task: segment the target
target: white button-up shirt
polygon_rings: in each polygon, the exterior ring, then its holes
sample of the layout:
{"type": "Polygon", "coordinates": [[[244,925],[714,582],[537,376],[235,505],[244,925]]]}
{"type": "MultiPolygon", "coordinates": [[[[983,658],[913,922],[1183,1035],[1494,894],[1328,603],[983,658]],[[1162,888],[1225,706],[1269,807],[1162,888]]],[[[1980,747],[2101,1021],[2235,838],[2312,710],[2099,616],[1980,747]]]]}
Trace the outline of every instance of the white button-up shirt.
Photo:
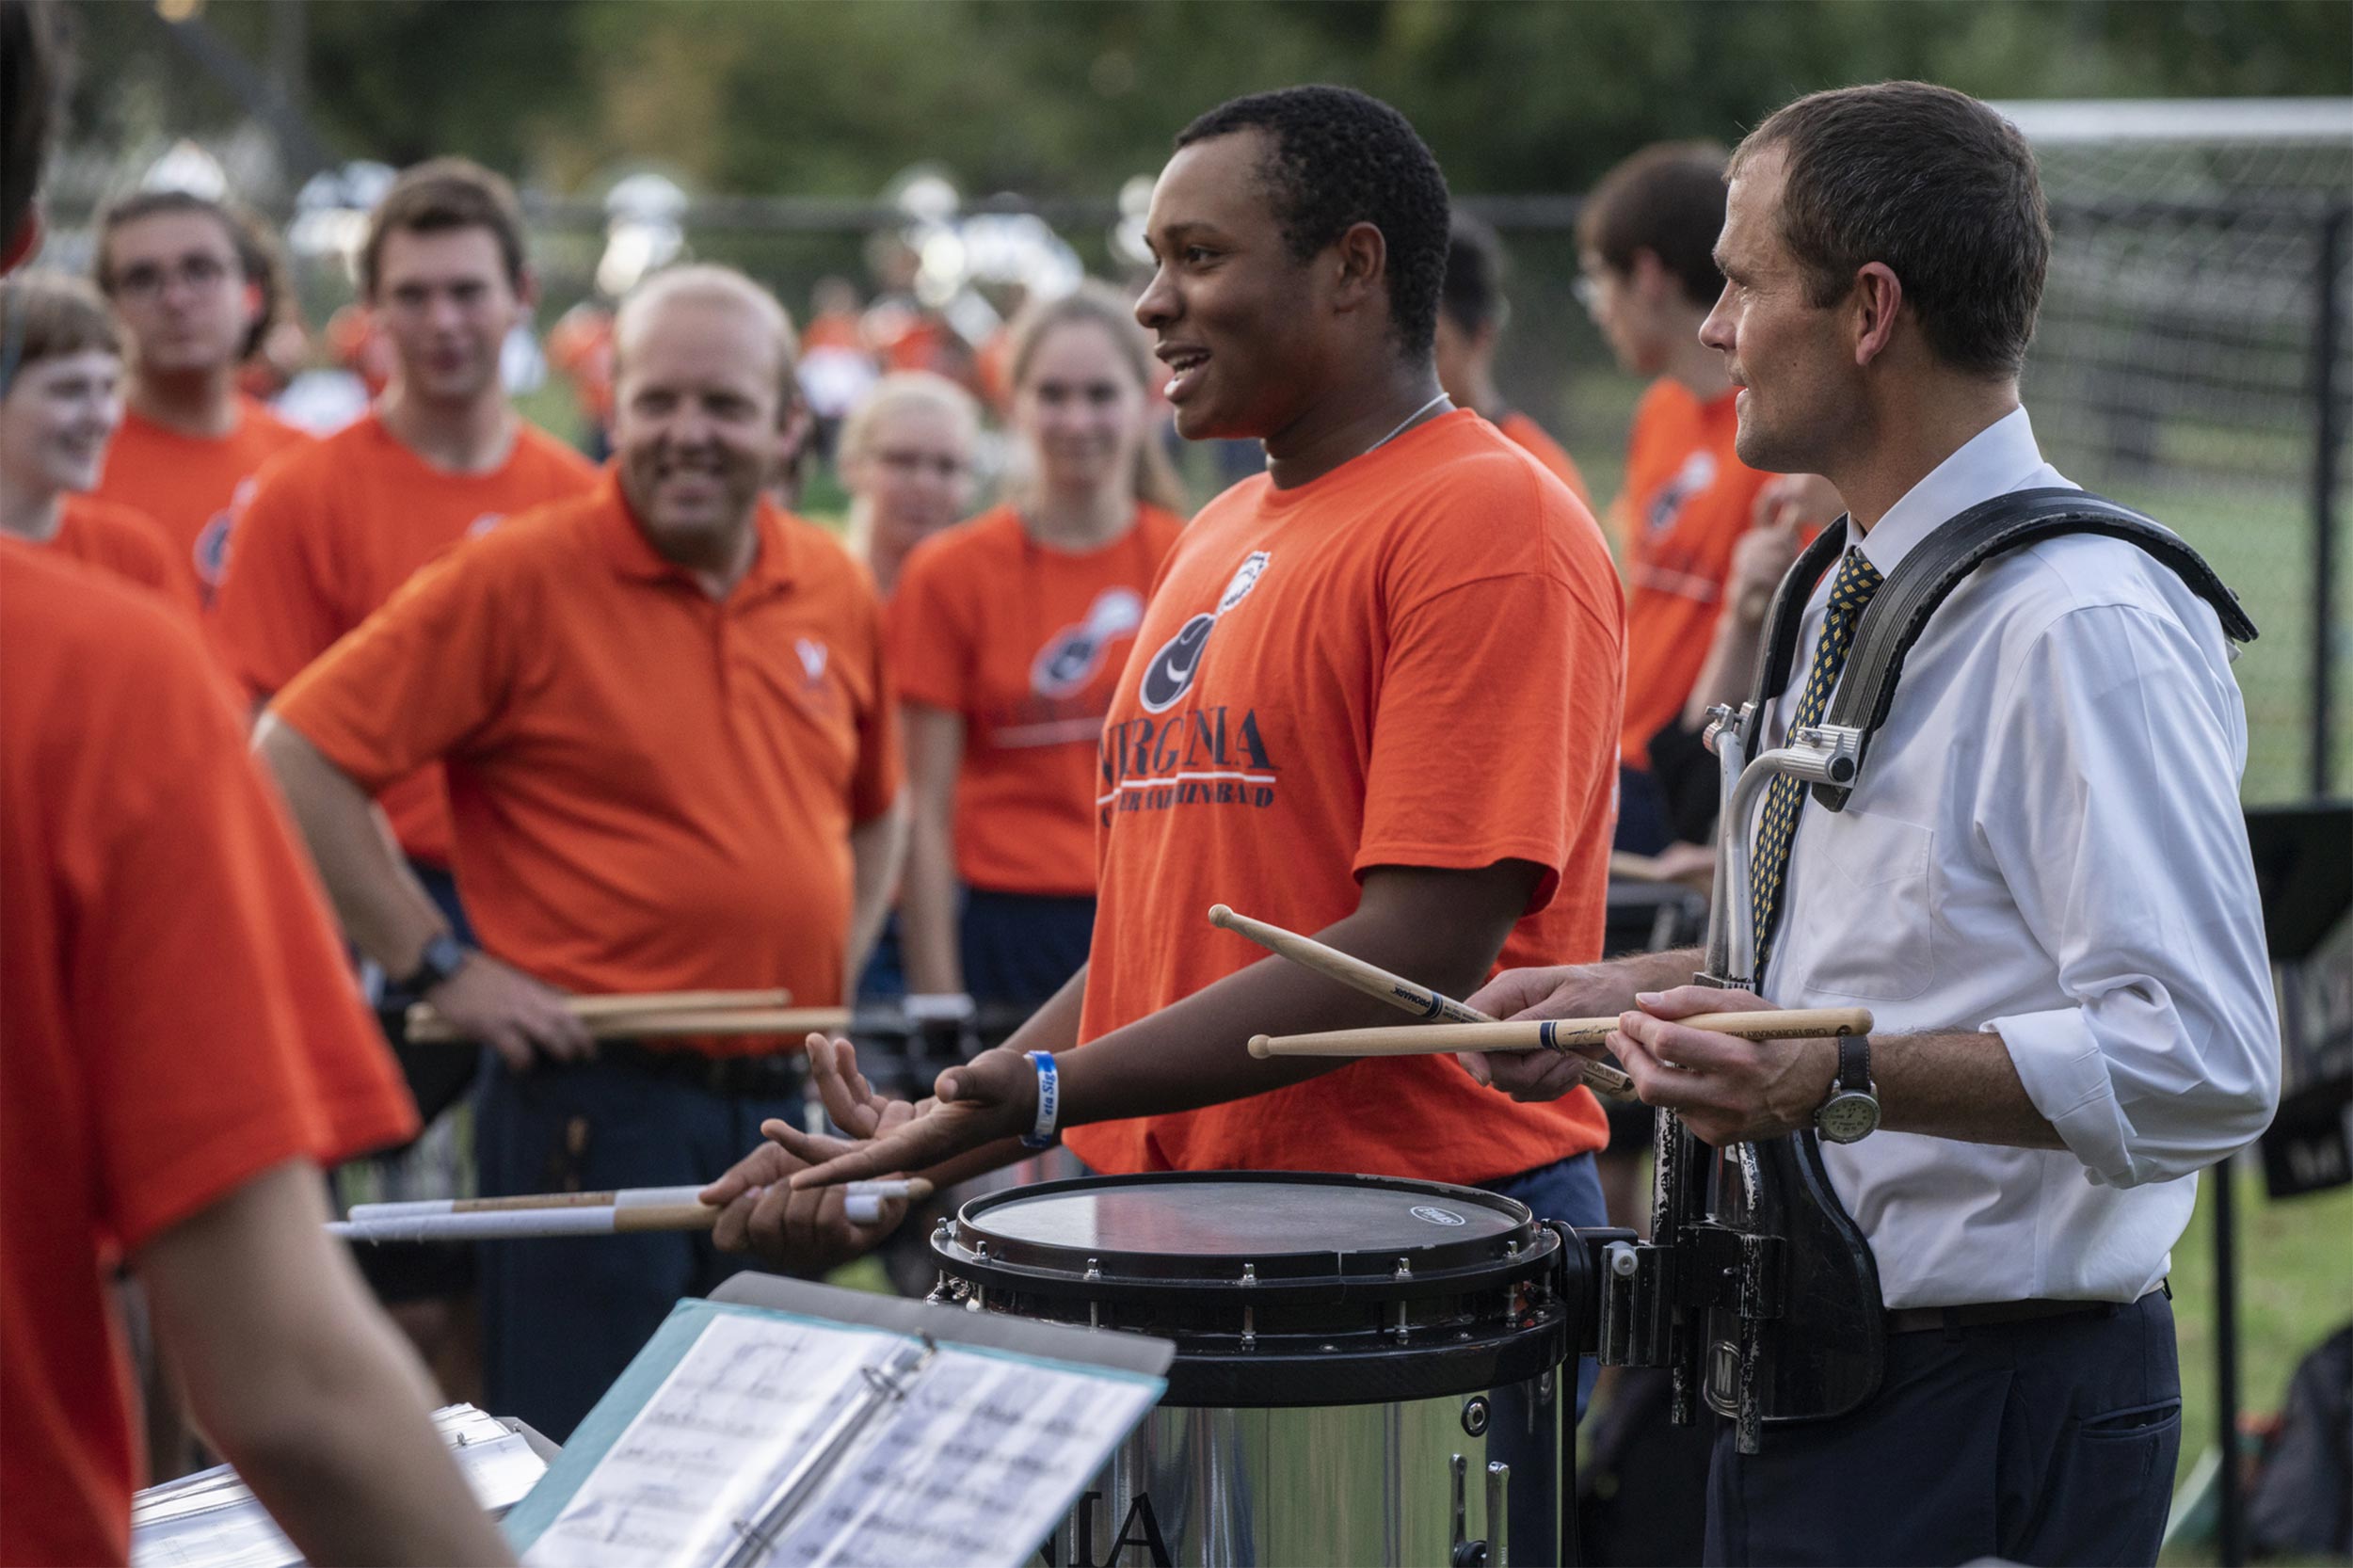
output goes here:
{"type": "MultiPolygon", "coordinates": [[[[2169,569],[2129,542],[2074,534],[1996,556],[1951,593],[1908,654],[1897,695],[1843,813],[1805,801],[1797,829],[1765,994],[1783,1007],[1867,1004],[1875,1014],[1874,1064],[1903,1051],[1903,1034],[1984,1030],[1987,1049],[2008,1049],[2027,1095],[2066,1144],[2063,1152],[2003,1147],[1887,1131],[1823,1151],[1834,1187],[1873,1244],[1887,1305],[1907,1308],[2033,1298],[2131,1301],[2159,1282],[2192,1213],[2197,1171],[2238,1150],[2267,1126],[2279,1095],[2279,1036],[2258,897],[2237,791],[2247,746],[2244,711],[2217,615],[2169,569]]],[[[1976,504],[2016,489],[2069,484],[2043,461],[2023,408],[1989,426],[1913,488],[1858,544],[1884,575],[1938,525],[1976,504]]],[[[1808,606],[1788,687],[1773,705],[1765,742],[1776,744],[1801,692],[1833,573],[1826,573],[1808,606]]]]}

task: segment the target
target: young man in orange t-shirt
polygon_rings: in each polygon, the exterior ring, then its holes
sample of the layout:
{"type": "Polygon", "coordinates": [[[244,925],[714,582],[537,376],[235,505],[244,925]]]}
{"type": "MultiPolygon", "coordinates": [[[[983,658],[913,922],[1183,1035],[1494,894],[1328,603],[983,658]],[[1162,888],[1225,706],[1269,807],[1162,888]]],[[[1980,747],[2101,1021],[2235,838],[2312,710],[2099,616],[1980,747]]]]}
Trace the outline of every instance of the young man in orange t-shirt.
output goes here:
{"type": "Polygon", "coordinates": [[[1591,494],[1577,467],[1564,448],[1526,413],[1511,406],[1496,384],[1493,365],[1511,310],[1501,288],[1505,264],[1500,241],[1489,225],[1459,211],[1452,216],[1445,280],[1434,335],[1435,365],[1442,385],[1457,407],[1473,409],[1540,460],[1591,508],[1591,494]]]}
{"type": "MultiPolygon", "coordinates": [[[[1105,1172],[1227,1169],[1337,1170],[1486,1185],[1573,1224],[1602,1223],[1592,1155],[1606,1134],[1592,1096],[1523,1106],[1482,1089],[1451,1059],[1253,1060],[1250,1035],[1397,1022],[1396,1012],[1208,926],[1205,911],[1219,901],[1455,995],[1475,987],[1503,954],[1599,951],[1623,674],[1621,597],[1597,524],[1565,487],[1474,413],[1448,408],[1431,356],[1449,230],[1446,184],[1431,153],[1397,111],[1352,90],[1316,86],[1237,99],[1189,126],[1155,188],[1146,234],[1160,265],[1136,312],[1156,336],[1181,435],[1263,439],[1270,471],[1227,491],[1195,518],[1163,568],[1104,728],[1098,785],[1098,913],[1090,964],[1003,1047],[943,1075],[920,1114],[857,1101],[838,1076],[840,1046],[818,1053],[835,1116],[856,1132],[891,1130],[797,1179],[809,1184],[1018,1150],[1015,1135],[1040,1133],[1041,1083],[1053,1052],[1066,1143],[1105,1172]]],[[[783,1123],[709,1195],[759,1213],[800,1159],[835,1152],[783,1123]]]]}
{"type": "MultiPolygon", "coordinates": [[[[731,270],[692,266],[655,276],[623,305],[616,323],[616,471],[589,495],[542,507],[446,554],[280,693],[258,732],[356,945],[503,1061],[485,1077],[477,1122],[483,1189],[494,1192],[694,1183],[725,1165],[764,1118],[800,1110],[795,1044],[762,1037],[590,1046],[558,994],[785,987],[808,1006],[838,1003],[882,920],[903,840],[895,716],[882,664],[880,612],[864,574],[833,538],[763,500],[792,374],[790,322],[767,293],[731,270]],[[456,872],[483,947],[468,949],[374,826],[368,792],[432,760],[446,764],[456,872]]],[[[481,1263],[490,1407],[566,1436],[682,1295],[704,1291],[737,1266],[699,1236],[618,1238],[591,1248],[517,1240],[484,1249],[481,1263]]]]}
{"type": "Polygon", "coordinates": [[[232,514],[255,475],[272,458],[311,440],[237,389],[236,373],[271,327],[276,295],[273,280],[258,269],[269,254],[241,214],[221,201],[180,190],[142,192],[108,209],[97,223],[94,277],[130,338],[128,407],[95,494],[142,512],[163,527],[191,590],[209,608],[222,581],[232,514]]]}

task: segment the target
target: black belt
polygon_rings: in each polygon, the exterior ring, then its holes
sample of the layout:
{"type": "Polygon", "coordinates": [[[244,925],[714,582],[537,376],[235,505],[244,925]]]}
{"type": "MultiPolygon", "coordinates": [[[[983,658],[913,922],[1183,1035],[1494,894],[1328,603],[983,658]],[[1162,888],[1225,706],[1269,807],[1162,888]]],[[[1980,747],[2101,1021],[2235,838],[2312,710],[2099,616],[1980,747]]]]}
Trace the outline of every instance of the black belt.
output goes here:
{"type": "Polygon", "coordinates": [[[807,1080],[807,1055],[800,1049],[766,1054],[718,1057],[685,1048],[654,1048],[628,1040],[599,1041],[595,1061],[674,1081],[686,1081],[715,1095],[746,1097],[800,1097],[807,1080]]]}
{"type": "MultiPolygon", "coordinates": [[[[2032,1299],[2017,1301],[1961,1304],[1953,1306],[1890,1309],[1884,1315],[1888,1334],[1900,1334],[2011,1324],[2080,1316],[2113,1315],[2128,1304],[2078,1300],[2032,1299]]],[[[2157,1288],[2143,1295],[2161,1293],[2170,1298],[2169,1282],[2161,1282],[2157,1288]]]]}

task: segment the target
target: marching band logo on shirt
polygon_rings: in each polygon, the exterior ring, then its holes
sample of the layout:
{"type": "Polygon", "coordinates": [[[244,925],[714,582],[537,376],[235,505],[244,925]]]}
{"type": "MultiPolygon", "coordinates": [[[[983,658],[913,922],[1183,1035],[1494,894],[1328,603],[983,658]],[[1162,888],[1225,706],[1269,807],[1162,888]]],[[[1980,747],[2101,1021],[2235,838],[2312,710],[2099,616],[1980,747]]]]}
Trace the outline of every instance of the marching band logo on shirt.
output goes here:
{"type": "Polygon", "coordinates": [[[1121,586],[1104,589],[1094,600],[1083,621],[1055,632],[1041,648],[1032,666],[1031,684],[1036,696],[1051,698],[1069,696],[1080,690],[1096,677],[1112,642],[1134,632],[1143,623],[1144,599],[1132,589],[1121,586]]]}
{"type": "Polygon", "coordinates": [[[1150,659],[1139,682],[1138,698],[1147,713],[1162,713],[1181,699],[1193,685],[1210,633],[1219,618],[1233,610],[1248,596],[1271,562],[1271,552],[1262,551],[1250,553],[1230,582],[1214,611],[1193,615],[1150,659]]]}
{"type": "Polygon", "coordinates": [[[822,688],[829,654],[827,647],[822,642],[807,636],[800,636],[795,639],[795,648],[808,686],[813,689],[822,688]]]}
{"type": "Polygon", "coordinates": [[[470,523],[465,531],[465,536],[469,538],[478,537],[491,531],[504,520],[504,513],[489,512],[479,516],[470,523]]]}
{"type": "Polygon", "coordinates": [[[192,547],[192,564],[208,601],[223,581],[228,568],[235,520],[240,517],[255,488],[255,478],[249,475],[238,482],[227,505],[212,516],[200,530],[192,547]]]}
{"type": "Polygon", "coordinates": [[[1717,457],[1711,451],[1699,450],[1691,453],[1673,478],[1655,494],[1646,510],[1645,520],[1648,530],[1654,534],[1667,531],[1674,525],[1683,510],[1692,499],[1711,487],[1718,473],[1717,457]]]}

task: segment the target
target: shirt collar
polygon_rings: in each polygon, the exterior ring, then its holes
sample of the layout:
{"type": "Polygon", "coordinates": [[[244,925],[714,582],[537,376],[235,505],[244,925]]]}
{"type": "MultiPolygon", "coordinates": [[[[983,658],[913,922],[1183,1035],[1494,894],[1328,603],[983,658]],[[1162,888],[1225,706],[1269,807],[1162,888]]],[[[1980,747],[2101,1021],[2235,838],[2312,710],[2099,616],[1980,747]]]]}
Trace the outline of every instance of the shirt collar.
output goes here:
{"type": "MultiPolygon", "coordinates": [[[[608,471],[601,482],[602,541],[613,568],[622,577],[642,582],[678,581],[703,591],[694,573],[662,556],[648,540],[618,484],[617,474],[608,471]]],[[[759,536],[759,551],[749,568],[728,597],[729,602],[788,587],[793,580],[792,545],[782,514],[763,493],[757,504],[754,523],[759,536]]]]}
{"type": "Polygon", "coordinates": [[[2023,405],[1994,422],[1955,451],[1896,503],[1856,546],[1882,575],[1891,575],[1908,552],[1944,522],[1973,506],[2019,488],[2045,465],[2023,405]]]}

